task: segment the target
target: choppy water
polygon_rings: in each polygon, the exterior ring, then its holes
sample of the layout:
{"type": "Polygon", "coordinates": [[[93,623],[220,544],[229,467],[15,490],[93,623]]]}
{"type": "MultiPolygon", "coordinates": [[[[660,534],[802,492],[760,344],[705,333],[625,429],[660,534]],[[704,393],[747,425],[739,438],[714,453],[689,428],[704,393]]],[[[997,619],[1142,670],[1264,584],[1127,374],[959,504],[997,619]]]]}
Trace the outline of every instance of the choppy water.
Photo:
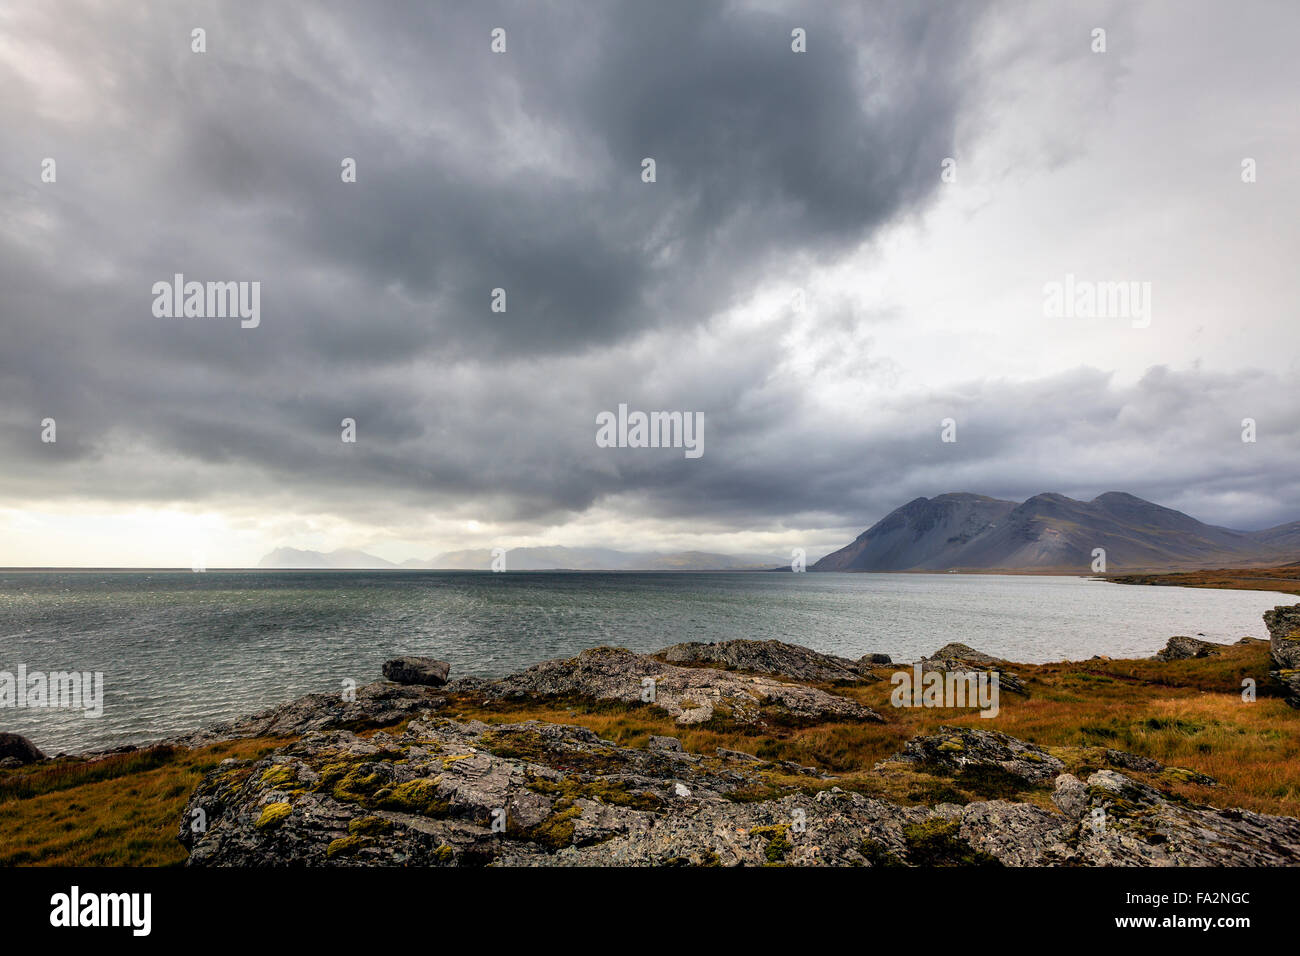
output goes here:
{"type": "Polygon", "coordinates": [[[1153,654],[1171,634],[1202,634],[1216,642],[1267,636],[1261,612],[1298,598],[1269,592],[1126,586],[1070,577],[964,575],[732,573],[241,572],[8,572],[0,572],[0,671],[104,671],[104,714],[96,720],[68,710],[0,708],[0,729],[25,734],[48,753],[74,752],[158,739],[249,713],[311,691],[337,691],[346,677],[364,683],[377,678],[384,659],[408,653],[449,659],[455,675],[497,676],[603,643],[648,652],[678,641],[775,638],[850,657],[880,650],[906,662],[954,640],[1022,662],[1153,654]]]}

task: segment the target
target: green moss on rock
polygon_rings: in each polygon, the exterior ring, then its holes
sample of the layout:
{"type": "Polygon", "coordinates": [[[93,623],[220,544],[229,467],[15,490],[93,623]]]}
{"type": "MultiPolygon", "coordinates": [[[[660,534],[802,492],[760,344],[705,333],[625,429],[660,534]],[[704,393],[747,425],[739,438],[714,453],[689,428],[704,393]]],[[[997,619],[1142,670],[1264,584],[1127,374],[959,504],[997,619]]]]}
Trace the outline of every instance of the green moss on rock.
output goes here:
{"type": "Polygon", "coordinates": [[[905,826],[902,832],[908,848],[908,858],[912,864],[920,866],[1000,866],[997,860],[985,852],[976,850],[958,835],[961,826],[958,822],[940,819],[932,819],[905,826]]]}
{"type": "Polygon", "coordinates": [[[292,812],[291,804],[284,802],[266,804],[255,826],[259,830],[269,830],[278,827],[292,812]]]}

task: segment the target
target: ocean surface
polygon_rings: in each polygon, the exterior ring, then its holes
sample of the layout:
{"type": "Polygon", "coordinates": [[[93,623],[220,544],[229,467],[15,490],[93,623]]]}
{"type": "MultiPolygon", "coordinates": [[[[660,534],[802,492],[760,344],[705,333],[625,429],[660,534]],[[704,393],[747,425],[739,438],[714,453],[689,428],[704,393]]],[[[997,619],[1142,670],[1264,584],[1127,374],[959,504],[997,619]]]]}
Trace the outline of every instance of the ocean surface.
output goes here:
{"type": "Polygon", "coordinates": [[[0,571],[0,671],[103,671],[103,715],[92,719],[69,709],[0,707],[0,730],[24,734],[48,754],[99,749],[174,736],[316,691],[336,692],[348,677],[360,685],[379,678],[382,661],[402,654],[435,656],[452,662],[452,675],[500,676],[537,662],[607,643],[646,653],[683,640],[777,639],[852,658],[873,650],[910,662],[954,640],[1020,662],[1151,655],[1176,633],[1224,642],[1267,635],[1260,614],[1276,605],[1297,603],[1295,596],[1266,592],[1119,585],[1077,577],[806,573],[592,573],[189,571],[0,571]]]}

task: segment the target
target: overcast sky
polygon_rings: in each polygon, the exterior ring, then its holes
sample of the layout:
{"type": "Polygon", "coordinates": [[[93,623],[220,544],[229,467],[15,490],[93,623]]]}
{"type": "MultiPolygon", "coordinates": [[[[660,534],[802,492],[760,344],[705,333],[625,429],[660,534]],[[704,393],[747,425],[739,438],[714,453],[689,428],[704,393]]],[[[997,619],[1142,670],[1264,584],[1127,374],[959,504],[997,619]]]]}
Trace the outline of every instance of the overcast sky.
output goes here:
{"type": "Polygon", "coordinates": [[[1083,498],[1125,490],[1218,524],[1250,529],[1300,519],[1299,57],[1300,7],[1291,2],[1050,3],[701,3],[157,2],[135,5],[21,0],[0,11],[0,565],[246,565],[274,547],[360,548],[396,561],[458,548],[552,544],[822,555],[913,497],[965,490],[1018,500],[1048,490],[1083,498]],[[704,413],[704,451],[596,447],[596,415],[619,407],[704,413]],[[260,320],[155,317],[153,285],[179,272],[188,280],[261,282],[260,320]],[[1061,318],[1044,314],[1045,284],[1078,280],[1151,284],[1149,324],[1123,316],[1061,318]],[[1257,442],[1242,442],[1242,419],[1256,419],[1257,442]],[[356,443],[341,441],[342,419],[356,420],[356,443]],[[957,442],[941,442],[942,419],[955,420],[957,442]],[[206,30],[206,53],[192,52],[192,29],[206,30]],[[491,311],[494,288],[506,289],[506,312],[491,311]],[[343,158],[356,160],[356,182],[342,182],[343,158]],[[791,50],[793,29],[806,30],[806,53],[791,50]],[[493,28],[505,29],[506,52],[491,50],[493,28]],[[42,441],[42,420],[56,420],[56,441],[42,441]]]}

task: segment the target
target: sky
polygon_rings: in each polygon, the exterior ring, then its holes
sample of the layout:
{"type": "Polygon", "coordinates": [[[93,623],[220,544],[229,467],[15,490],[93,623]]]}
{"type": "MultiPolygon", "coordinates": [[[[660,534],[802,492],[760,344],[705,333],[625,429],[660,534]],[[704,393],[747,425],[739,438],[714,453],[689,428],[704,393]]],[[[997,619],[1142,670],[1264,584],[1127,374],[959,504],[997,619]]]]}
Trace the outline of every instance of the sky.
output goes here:
{"type": "Polygon", "coordinates": [[[960,490],[1019,500],[1047,490],[1083,498],[1126,490],[1215,524],[1251,530],[1300,519],[1298,114],[1300,7],[1291,2],[1013,3],[579,3],[327,2],[291,6],[240,1],[119,4],[17,0],[0,11],[0,566],[250,566],[274,547],[358,548],[396,562],[456,549],[556,545],[821,556],[910,499],[960,490]],[[703,416],[703,451],[598,445],[597,415],[620,407],[703,416]],[[257,320],[164,314],[154,287],[184,281],[260,283],[257,320]],[[1097,314],[1052,312],[1049,291],[1114,283],[1132,294],[1097,314]]]}

